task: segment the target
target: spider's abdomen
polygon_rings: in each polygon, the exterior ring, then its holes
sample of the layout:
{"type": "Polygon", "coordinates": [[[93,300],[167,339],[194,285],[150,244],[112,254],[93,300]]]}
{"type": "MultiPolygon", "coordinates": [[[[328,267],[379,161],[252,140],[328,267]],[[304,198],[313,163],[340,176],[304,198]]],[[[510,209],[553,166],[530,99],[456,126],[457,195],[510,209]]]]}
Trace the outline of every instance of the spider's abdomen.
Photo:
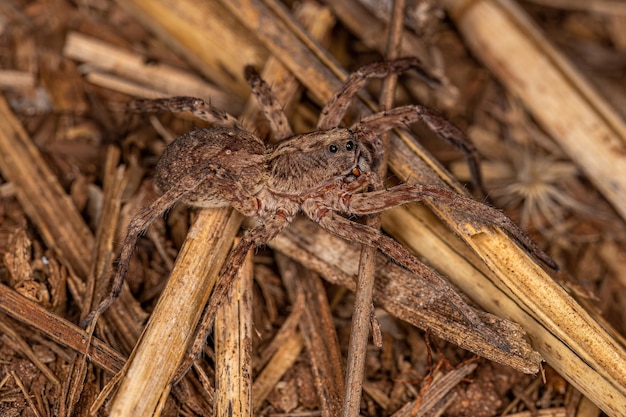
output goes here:
{"type": "Polygon", "coordinates": [[[155,184],[163,193],[173,187],[185,186],[185,178],[205,179],[192,191],[180,200],[189,205],[203,207],[220,207],[232,205],[233,195],[251,199],[262,187],[267,176],[265,170],[265,146],[261,140],[252,133],[232,127],[212,127],[207,129],[197,129],[180,136],[166,148],[156,166],[155,184]]]}

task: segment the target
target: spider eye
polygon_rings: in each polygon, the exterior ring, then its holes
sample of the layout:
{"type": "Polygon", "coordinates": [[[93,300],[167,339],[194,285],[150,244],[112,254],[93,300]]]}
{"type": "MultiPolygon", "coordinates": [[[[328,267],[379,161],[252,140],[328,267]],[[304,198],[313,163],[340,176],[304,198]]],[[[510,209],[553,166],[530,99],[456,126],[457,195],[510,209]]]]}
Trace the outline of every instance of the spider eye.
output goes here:
{"type": "Polygon", "coordinates": [[[353,141],[348,141],[346,144],[346,149],[349,151],[353,150],[355,147],[355,145],[353,141]]]}
{"type": "Polygon", "coordinates": [[[331,144],[328,148],[331,153],[336,153],[338,150],[337,146],[333,144],[331,144]]]}

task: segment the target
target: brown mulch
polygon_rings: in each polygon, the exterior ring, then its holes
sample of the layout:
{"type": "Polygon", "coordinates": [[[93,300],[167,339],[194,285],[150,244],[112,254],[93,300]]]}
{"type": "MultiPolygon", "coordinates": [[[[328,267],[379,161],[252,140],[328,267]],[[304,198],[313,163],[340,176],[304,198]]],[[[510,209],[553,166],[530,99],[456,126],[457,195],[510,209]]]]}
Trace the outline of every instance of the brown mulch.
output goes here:
{"type": "MultiPolygon", "coordinates": [[[[155,308],[190,229],[204,215],[178,204],[139,239],[122,296],[98,322],[92,338],[77,324],[107,291],[130,218],[156,198],[151,179],[158,156],[172,139],[202,123],[185,115],[128,113],[126,105],[131,99],[183,95],[199,96],[236,116],[253,114],[242,69],[249,63],[262,70],[268,61],[283,62],[296,76],[284,68],[274,71],[273,90],[290,99],[285,107],[295,132],[312,131],[325,98],[333,91],[331,64],[311,51],[325,51],[348,73],[367,63],[384,59],[389,11],[378,5],[369,9],[357,1],[281,3],[284,7],[259,17],[254,1],[236,10],[220,1],[4,0],[0,3],[0,129],[6,137],[0,170],[0,416],[66,416],[109,415],[117,394],[112,380],[129,358],[155,308]],[[312,45],[270,30],[274,24],[294,33],[293,19],[299,19],[319,44],[312,45]],[[297,45],[307,45],[305,57],[324,64],[295,72],[286,62],[297,56],[297,45]],[[253,31],[241,21],[259,19],[267,31],[253,31]]],[[[567,152],[518,95],[477,57],[439,1],[408,1],[403,35],[409,39],[409,52],[449,82],[447,89],[431,89],[409,74],[398,79],[397,104],[421,103],[437,109],[469,135],[479,150],[485,186],[490,198],[559,263],[560,273],[551,275],[614,339],[617,352],[626,334],[625,225],[614,200],[567,152]]],[[[181,382],[166,392],[157,415],[210,415],[215,411],[251,410],[258,415],[333,415],[340,411],[354,302],[352,274],[338,271],[345,264],[358,265],[358,252],[325,247],[336,259],[319,255],[306,269],[299,264],[317,242],[304,231],[302,253],[291,253],[278,244],[256,249],[247,294],[251,318],[243,368],[232,371],[243,398],[224,397],[223,381],[229,381],[217,363],[233,359],[216,342],[220,329],[210,336],[201,357],[181,382]]],[[[366,349],[360,415],[421,415],[425,412],[450,416],[547,415],[626,415],[594,396],[589,401],[551,358],[532,371],[548,342],[536,339],[532,330],[519,323],[530,335],[529,351],[520,353],[524,365],[507,361],[508,352],[493,353],[481,345],[470,352],[446,340],[447,326],[458,322],[457,312],[426,305],[409,312],[403,302],[422,290],[416,288],[375,296],[380,346],[371,341],[366,349]],[[434,323],[421,321],[419,314],[434,317],[434,323]]],[[[521,11],[539,27],[547,40],[575,66],[621,118],[625,118],[626,10],[608,1],[589,1],[576,8],[559,1],[520,1],[521,11]]],[[[474,195],[464,156],[423,127],[412,126],[422,145],[474,195]]],[[[252,116],[247,119],[259,135],[267,135],[267,127],[252,116]]],[[[371,81],[364,96],[378,97],[382,83],[371,81]]],[[[217,229],[215,239],[224,238],[222,260],[233,238],[217,229]]],[[[504,316],[492,325],[514,333],[504,316]]],[[[402,279],[386,273],[382,282],[400,283],[402,279]]],[[[159,348],[167,358],[171,341],[163,341],[159,348]]],[[[408,179],[396,169],[390,183],[408,179]]],[[[385,271],[397,265],[383,260],[385,271]]],[[[626,387],[614,386],[624,397],[626,387]]]]}

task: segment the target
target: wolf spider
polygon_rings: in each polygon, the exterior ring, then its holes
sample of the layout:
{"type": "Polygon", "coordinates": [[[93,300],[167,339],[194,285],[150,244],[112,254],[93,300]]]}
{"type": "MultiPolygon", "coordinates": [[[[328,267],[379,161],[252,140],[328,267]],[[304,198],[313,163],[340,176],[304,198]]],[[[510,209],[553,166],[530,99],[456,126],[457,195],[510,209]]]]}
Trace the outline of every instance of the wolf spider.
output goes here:
{"type": "Polygon", "coordinates": [[[501,227],[545,263],[556,269],[550,257],[541,250],[506,216],[494,208],[440,187],[406,183],[385,189],[382,180],[376,173],[382,151],[379,135],[396,127],[421,121],[442,138],[464,152],[477,182],[479,178],[477,159],[473,145],[460,130],[435,112],[421,105],[408,105],[366,116],[349,128],[338,127],[357,91],[371,78],[381,78],[415,67],[423,77],[429,78],[416,59],[408,58],[366,65],[351,75],[323,109],[315,131],[297,135],[293,133],[284,113],[268,86],[253,69],[246,68],[246,77],[279,144],[271,147],[254,134],[245,130],[233,116],[214,108],[204,100],[188,97],[135,101],[133,111],[165,111],[176,112],[188,111],[215,126],[185,133],[167,147],[156,166],[155,182],[162,195],[132,219],[122,248],[117,271],[109,294],[87,318],[86,323],[108,308],[120,292],[138,236],[157,218],[179,201],[194,207],[233,207],[244,215],[258,219],[261,224],[246,231],[226,260],[205,315],[203,331],[209,332],[217,308],[227,295],[230,284],[250,249],[267,243],[289,225],[301,211],[326,230],[346,240],[376,247],[396,262],[423,279],[453,305],[471,325],[494,341],[501,340],[446,282],[442,276],[422,263],[404,247],[377,229],[349,220],[346,216],[372,215],[402,204],[427,200],[450,207],[470,219],[501,227]]]}

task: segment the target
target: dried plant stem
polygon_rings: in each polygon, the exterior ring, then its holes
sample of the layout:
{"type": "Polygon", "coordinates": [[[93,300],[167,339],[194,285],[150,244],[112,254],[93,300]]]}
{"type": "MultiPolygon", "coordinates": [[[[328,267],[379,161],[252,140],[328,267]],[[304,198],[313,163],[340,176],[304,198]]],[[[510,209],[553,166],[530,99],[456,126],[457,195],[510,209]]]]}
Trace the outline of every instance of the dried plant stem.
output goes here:
{"type": "MultiPolygon", "coordinates": [[[[89,336],[84,330],[52,313],[33,301],[27,299],[12,289],[0,283],[0,311],[34,328],[38,328],[49,338],[60,345],[70,348],[76,352],[83,353],[89,336]]],[[[118,372],[123,366],[125,359],[120,353],[114,350],[100,339],[93,338],[88,353],[92,362],[98,366],[112,373],[118,372]]]]}
{"type": "Polygon", "coordinates": [[[360,263],[352,321],[347,364],[346,369],[345,396],[341,415],[345,417],[353,417],[359,415],[362,388],[367,347],[369,336],[369,328],[373,314],[372,307],[372,299],[375,277],[375,267],[373,258],[377,250],[370,247],[362,247],[360,255],[360,263]]]}
{"type": "Polygon", "coordinates": [[[272,3],[275,8],[284,7],[274,0],[267,0],[263,2],[248,0],[236,0],[232,1],[220,0],[224,7],[245,27],[251,32],[256,34],[257,38],[272,54],[280,57],[282,62],[296,77],[300,82],[308,88],[310,94],[321,103],[325,103],[341,85],[340,81],[331,70],[321,63],[317,56],[326,56],[328,62],[335,63],[331,56],[318,48],[314,54],[309,47],[316,46],[315,42],[304,44],[300,39],[309,37],[306,33],[299,31],[299,26],[279,20],[264,3],[272,3]]]}
{"type": "Polygon", "coordinates": [[[415,400],[406,404],[394,414],[394,417],[421,417],[427,415],[442,413],[445,408],[439,409],[435,409],[450,392],[454,388],[472,373],[477,367],[477,363],[467,363],[447,373],[433,382],[424,393],[419,404],[415,400]]]}
{"type": "MultiPolygon", "coordinates": [[[[329,2],[329,6],[341,22],[353,33],[354,33],[370,48],[378,51],[382,54],[388,54],[388,40],[381,34],[385,34],[388,27],[385,23],[373,16],[361,2],[354,0],[338,0],[329,2]]],[[[429,55],[423,40],[412,31],[403,31],[406,32],[402,34],[400,56],[415,56],[424,62],[428,62],[429,55]]]]}
{"type": "Polygon", "coordinates": [[[214,333],[216,368],[216,381],[215,388],[217,393],[214,408],[214,416],[252,416],[252,367],[250,354],[252,347],[252,285],[253,261],[252,254],[249,253],[242,268],[233,282],[231,292],[232,298],[223,304],[216,317],[214,333]]]}
{"type": "Polygon", "coordinates": [[[446,5],[469,45],[507,88],[520,97],[534,117],[583,171],[622,217],[626,220],[626,123],[576,70],[545,38],[522,10],[509,0],[500,0],[492,2],[470,2],[463,0],[446,0],[446,5]]]}
{"type": "Polygon", "coordinates": [[[253,388],[253,398],[255,410],[262,406],[262,400],[266,399],[271,391],[281,379],[284,374],[284,370],[291,368],[300,355],[304,346],[304,342],[301,333],[293,333],[277,351],[264,369],[256,378],[253,388]]]}
{"type": "Polygon", "coordinates": [[[167,285],[130,359],[128,370],[111,405],[111,416],[129,416],[152,415],[163,392],[170,392],[167,388],[179,364],[186,352],[186,348],[195,335],[194,330],[214,285],[223,261],[239,228],[241,216],[231,209],[201,211],[189,232],[187,239],[180,252],[167,285]]]}
{"type": "Polygon", "coordinates": [[[211,99],[212,104],[228,112],[236,110],[241,104],[237,99],[233,100],[232,96],[206,82],[196,75],[164,64],[147,63],[146,57],[130,52],[97,39],[77,32],[70,32],[67,37],[63,53],[67,57],[84,63],[87,71],[87,76],[90,81],[110,88],[118,85],[114,89],[136,97],[151,98],[157,98],[176,95],[184,95],[211,99]]]}
{"type": "Polygon", "coordinates": [[[82,308],[82,316],[87,315],[93,307],[93,297],[96,292],[95,288],[107,286],[107,279],[110,275],[111,271],[115,233],[117,229],[121,202],[121,196],[127,182],[123,167],[118,167],[120,152],[118,148],[110,146],[107,151],[107,157],[104,169],[104,190],[103,206],[97,229],[94,249],[92,270],[89,276],[85,298],[82,308]]]}
{"type": "MultiPolygon", "coordinates": [[[[356,290],[346,370],[345,394],[342,412],[342,417],[355,417],[359,415],[362,389],[370,323],[375,326],[372,320],[373,316],[373,295],[375,275],[375,256],[377,251],[374,247],[362,246],[360,256],[360,264],[356,290]]],[[[394,0],[393,12],[388,31],[387,60],[398,58],[402,36],[402,31],[404,19],[405,0],[394,0]]],[[[380,103],[382,109],[390,109],[393,105],[393,100],[397,78],[397,74],[392,74],[384,80],[380,103]]],[[[382,157],[382,162],[377,173],[380,178],[385,178],[387,169],[387,152],[382,157]]],[[[367,224],[379,230],[381,224],[379,214],[373,218],[367,219],[367,224]]],[[[390,132],[386,132],[382,137],[383,149],[388,149],[390,132]]],[[[376,335],[377,328],[372,329],[376,335]]]]}
{"type": "MultiPolygon", "coordinates": [[[[261,66],[267,57],[267,52],[255,37],[242,30],[240,25],[217,0],[199,3],[193,0],[118,0],[118,4],[153,31],[173,50],[180,54],[200,72],[217,84],[236,94],[240,97],[247,97],[249,90],[241,74],[241,69],[246,65],[261,66]]],[[[245,12],[246,8],[238,11],[245,12]]]]}

